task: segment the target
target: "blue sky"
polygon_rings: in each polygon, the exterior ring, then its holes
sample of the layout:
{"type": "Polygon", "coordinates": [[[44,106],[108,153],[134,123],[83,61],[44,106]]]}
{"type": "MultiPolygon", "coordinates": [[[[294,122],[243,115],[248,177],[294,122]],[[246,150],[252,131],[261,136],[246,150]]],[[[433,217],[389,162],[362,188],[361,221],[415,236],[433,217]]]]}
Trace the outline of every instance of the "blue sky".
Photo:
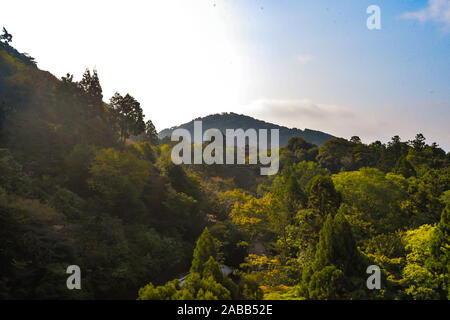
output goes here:
{"type": "Polygon", "coordinates": [[[357,134],[366,142],[377,140],[386,141],[396,133],[405,139],[412,139],[417,132],[422,132],[431,142],[436,141],[448,151],[450,147],[449,121],[450,117],[450,0],[371,0],[315,0],[237,0],[111,1],[107,2],[82,0],[74,3],[46,0],[38,2],[19,0],[5,4],[0,14],[0,21],[14,36],[13,45],[35,57],[41,68],[60,76],[70,71],[79,78],[86,67],[98,69],[106,100],[116,91],[132,94],[140,101],[148,118],[152,119],[158,129],[186,122],[198,116],[225,111],[244,113],[269,121],[291,127],[318,129],[347,138],[357,134]],[[366,26],[366,7],[377,4],[381,10],[382,30],[368,30],[366,26]]]}

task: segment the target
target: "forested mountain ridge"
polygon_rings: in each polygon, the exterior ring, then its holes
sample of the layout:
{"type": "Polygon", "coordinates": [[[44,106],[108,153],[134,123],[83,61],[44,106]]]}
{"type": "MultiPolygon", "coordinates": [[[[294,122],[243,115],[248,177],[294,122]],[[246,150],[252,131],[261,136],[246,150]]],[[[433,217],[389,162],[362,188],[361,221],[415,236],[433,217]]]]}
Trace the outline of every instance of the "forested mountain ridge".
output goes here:
{"type": "Polygon", "coordinates": [[[182,169],[170,178],[168,173],[178,169],[170,163],[157,160],[156,133],[150,120],[144,124],[141,106],[131,95],[115,94],[107,105],[104,101],[98,73],[86,70],[81,81],[75,82],[70,74],[60,80],[49,73],[38,69],[33,60],[12,47],[4,33],[1,38],[0,57],[0,240],[0,299],[67,299],[76,298],[91,299],[136,298],[138,289],[150,279],[157,282],[167,280],[187,269],[194,242],[205,224],[204,213],[196,180],[189,177],[182,169]],[[83,272],[83,291],[71,291],[66,288],[66,267],[78,264],[83,272]],[[123,142],[132,135],[137,136],[139,141],[130,145],[123,142]],[[174,256],[167,256],[165,252],[173,252],[174,256]]]}
{"type": "Polygon", "coordinates": [[[197,120],[202,120],[203,130],[205,131],[211,128],[217,128],[223,132],[227,129],[238,129],[240,128],[246,130],[251,128],[256,130],[263,129],[279,129],[280,141],[280,146],[285,146],[290,138],[295,137],[300,137],[310,143],[320,146],[325,142],[335,137],[324,132],[308,129],[302,130],[295,128],[289,128],[259,120],[245,115],[233,113],[225,113],[209,115],[205,117],[197,118],[187,123],[160,131],[158,135],[161,139],[165,137],[170,137],[172,131],[178,128],[183,128],[188,130],[193,137],[193,122],[197,120]]]}
{"type": "Polygon", "coordinates": [[[11,47],[11,36],[4,30],[0,42],[0,299],[346,299],[449,299],[450,235],[450,156],[435,143],[428,144],[421,133],[408,142],[395,135],[387,144],[376,141],[366,145],[356,136],[349,139],[333,138],[318,146],[294,136],[280,150],[280,172],[274,177],[259,176],[257,165],[174,165],[171,159],[171,145],[159,140],[151,120],[145,121],[140,103],[129,94],[116,94],[105,103],[98,73],[87,69],[79,83],[69,74],[61,79],[37,68],[34,60],[11,47]],[[82,290],[68,290],[66,268],[78,264],[82,273],[82,290]],[[379,266],[382,274],[380,290],[368,290],[366,269],[370,264],[379,266]],[[230,277],[220,273],[220,263],[236,269],[230,277]],[[188,271],[189,275],[182,286],[177,278],[188,271]]]}

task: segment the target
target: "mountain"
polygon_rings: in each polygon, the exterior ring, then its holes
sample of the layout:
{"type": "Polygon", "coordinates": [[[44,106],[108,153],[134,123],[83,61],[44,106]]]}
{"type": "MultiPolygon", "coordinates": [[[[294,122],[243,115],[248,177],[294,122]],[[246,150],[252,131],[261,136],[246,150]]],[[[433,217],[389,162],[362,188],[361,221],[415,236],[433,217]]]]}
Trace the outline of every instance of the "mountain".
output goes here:
{"type": "Polygon", "coordinates": [[[233,113],[225,113],[209,115],[205,117],[200,117],[182,125],[162,130],[159,134],[160,138],[170,137],[173,130],[180,128],[187,129],[193,136],[193,127],[194,121],[201,120],[203,127],[203,132],[211,128],[217,128],[223,132],[227,129],[237,129],[241,128],[245,130],[252,128],[257,130],[262,129],[279,129],[280,141],[280,146],[285,146],[290,138],[295,136],[300,137],[311,143],[320,146],[328,140],[334,138],[332,135],[319,131],[307,129],[303,130],[295,128],[289,128],[260,120],[245,115],[233,113]]]}

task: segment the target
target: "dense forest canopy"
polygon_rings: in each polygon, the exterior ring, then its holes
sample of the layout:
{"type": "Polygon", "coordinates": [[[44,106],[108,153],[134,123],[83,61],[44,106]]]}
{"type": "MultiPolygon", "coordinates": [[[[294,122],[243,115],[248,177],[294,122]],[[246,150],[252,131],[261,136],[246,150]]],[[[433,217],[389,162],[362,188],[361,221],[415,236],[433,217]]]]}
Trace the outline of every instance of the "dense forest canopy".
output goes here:
{"type": "Polygon", "coordinates": [[[258,165],[174,165],[170,158],[171,144],[159,139],[152,121],[146,121],[140,103],[130,94],[117,93],[105,103],[98,72],[86,70],[81,81],[75,82],[70,74],[59,80],[47,72],[39,70],[31,57],[20,53],[11,46],[12,36],[4,29],[0,45],[0,299],[363,299],[449,299],[450,155],[419,133],[412,141],[403,141],[396,135],[387,144],[377,141],[366,145],[356,136],[348,139],[330,137],[319,142],[298,135],[290,137],[280,151],[280,174],[270,177],[260,177],[258,165]],[[70,265],[79,265],[82,271],[83,290],[68,290],[66,268],[70,265]],[[382,274],[382,290],[368,290],[366,268],[371,265],[380,266],[382,274]],[[224,264],[234,271],[228,275],[221,272],[224,264]],[[178,278],[190,272],[182,282],[178,278]]]}

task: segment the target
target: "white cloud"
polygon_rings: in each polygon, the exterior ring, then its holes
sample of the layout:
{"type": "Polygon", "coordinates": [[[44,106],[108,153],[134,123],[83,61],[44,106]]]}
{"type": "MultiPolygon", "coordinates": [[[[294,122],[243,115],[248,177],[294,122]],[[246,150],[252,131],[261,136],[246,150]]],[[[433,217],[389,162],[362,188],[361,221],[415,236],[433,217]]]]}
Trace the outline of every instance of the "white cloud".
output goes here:
{"type": "Polygon", "coordinates": [[[304,65],[310,62],[315,59],[313,56],[309,55],[300,55],[296,57],[296,60],[299,64],[304,65]]]}
{"type": "Polygon", "coordinates": [[[402,15],[403,18],[408,19],[412,19],[417,20],[423,23],[428,22],[426,21],[431,21],[442,24],[445,31],[450,31],[450,0],[429,0],[427,7],[421,10],[414,12],[407,12],[402,15]]]}

